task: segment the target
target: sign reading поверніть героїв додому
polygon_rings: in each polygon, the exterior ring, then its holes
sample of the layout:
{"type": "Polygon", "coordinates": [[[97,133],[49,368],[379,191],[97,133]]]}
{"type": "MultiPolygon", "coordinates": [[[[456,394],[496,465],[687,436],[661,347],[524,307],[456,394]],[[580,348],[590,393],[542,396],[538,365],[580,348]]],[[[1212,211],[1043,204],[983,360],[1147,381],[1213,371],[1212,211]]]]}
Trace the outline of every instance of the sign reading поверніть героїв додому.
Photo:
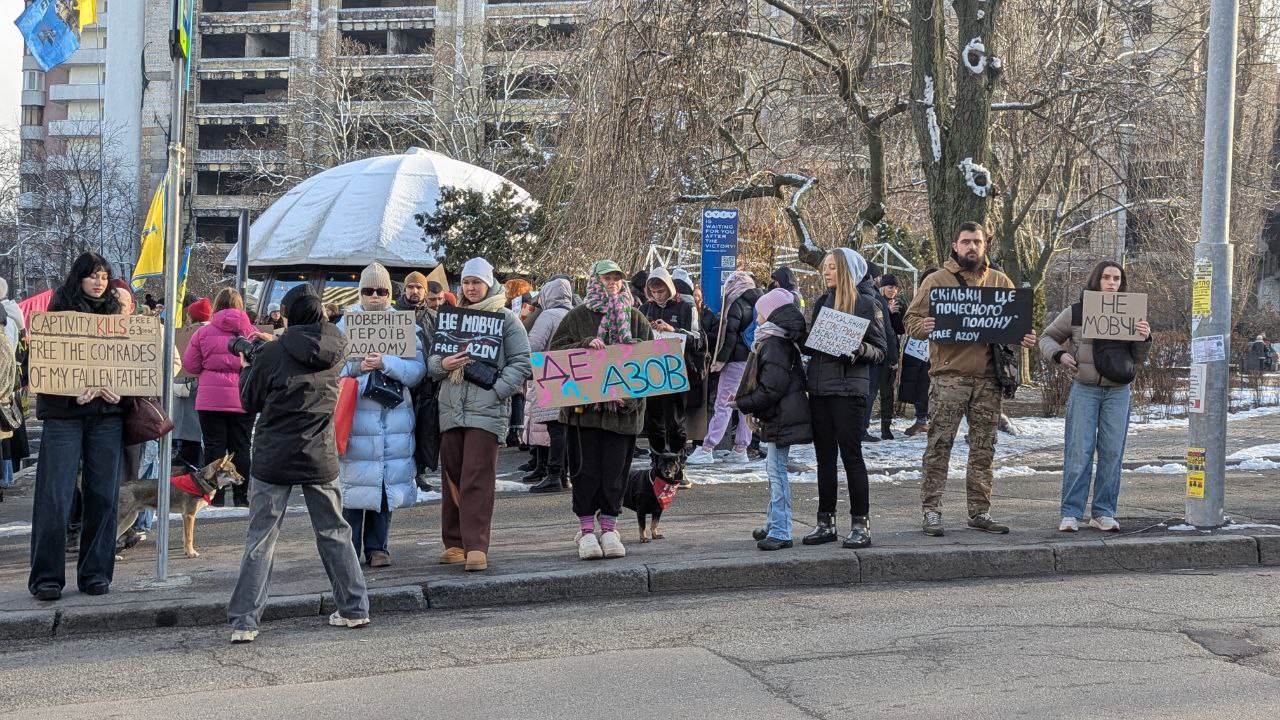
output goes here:
{"type": "Polygon", "coordinates": [[[410,311],[390,311],[371,311],[349,312],[344,315],[342,321],[347,343],[348,358],[361,357],[371,352],[411,359],[417,355],[415,314],[410,311]]]}
{"type": "Polygon", "coordinates": [[[64,311],[60,312],[32,312],[27,329],[30,334],[29,381],[31,392],[50,395],[78,396],[88,389],[104,388],[122,396],[160,396],[162,380],[161,335],[162,327],[159,318],[143,316],[103,315],[64,311]]]}
{"type": "Polygon", "coordinates": [[[929,337],[932,342],[1017,344],[1031,331],[1032,319],[1033,290],[1028,288],[1018,289],[982,287],[933,287],[930,292],[930,314],[935,320],[935,326],[929,337]]]}

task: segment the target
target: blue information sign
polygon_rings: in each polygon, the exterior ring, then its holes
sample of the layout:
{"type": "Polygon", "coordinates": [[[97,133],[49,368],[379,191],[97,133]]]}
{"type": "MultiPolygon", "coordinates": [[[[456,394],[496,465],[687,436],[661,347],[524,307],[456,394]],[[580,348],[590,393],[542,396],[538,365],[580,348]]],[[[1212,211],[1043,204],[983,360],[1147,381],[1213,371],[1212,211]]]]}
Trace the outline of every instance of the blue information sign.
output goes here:
{"type": "Polygon", "coordinates": [[[722,291],[725,279],[737,268],[737,249],[739,214],[737,209],[704,209],[702,225],[701,274],[700,284],[705,305],[718,315],[721,311],[722,291]]]}

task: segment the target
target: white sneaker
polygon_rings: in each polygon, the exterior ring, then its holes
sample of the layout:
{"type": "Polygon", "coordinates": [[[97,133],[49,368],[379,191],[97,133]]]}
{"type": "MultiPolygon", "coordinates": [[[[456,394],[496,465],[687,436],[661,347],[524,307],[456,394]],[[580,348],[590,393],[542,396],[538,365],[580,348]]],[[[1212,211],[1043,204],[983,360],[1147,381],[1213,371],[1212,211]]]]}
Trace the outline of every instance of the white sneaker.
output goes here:
{"type": "Polygon", "coordinates": [[[341,616],[340,612],[336,611],[328,617],[328,624],[332,626],[351,628],[358,628],[366,626],[370,624],[370,618],[349,619],[341,616]]]}
{"type": "Polygon", "coordinates": [[[715,450],[713,454],[714,458],[719,461],[725,460],[730,457],[731,451],[729,450],[715,450]]]}
{"type": "Polygon", "coordinates": [[[579,531],[575,537],[575,542],[578,549],[579,558],[583,560],[601,559],[604,555],[599,540],[594,532],[587,534],[579,531]]]}
{"type": "Polygon", "coordinates": [[[1074,532],[1078,531],[1078,523],[1077,518],[1065,516],[1062,517],[1058,530],[1065,532],[1074,532]]]}
{"type": "Polygon", "coordinates": [[[622,543],[619,533],[616,530],[607,532],[601,534],[600,541],[604,557],[609,558],[616,558],[625,557],[626,551],[622,543]]]}
{"type": "Polygon", "coordinates": [[[1112,517],[1107,517],[1095,517],[1090,520],[1090,526],[1099,530],[1107,532],[1118,532],[1120,529],[1120,524],[1112,517]]]}
{"type": "Polygon", "coordinates": [[[231,637],[231,643],[238,644],[250,643],[254,641],[260,632],[256,630],[233,630],[231,637]]]}
{"type": "Polygon", "coordinates": [[[702,447],[698,447],[694,452],[690,454],[686,460],[686,465],[710,465],[716,463],[716,458],[702,447]]]}
{"type": "Polygon", "coordinates": [[[750,462],[750,458],[745,450],[741,451],[731,451],[726,458],[724,462],[731,464],[746,464],[750,462]]]}

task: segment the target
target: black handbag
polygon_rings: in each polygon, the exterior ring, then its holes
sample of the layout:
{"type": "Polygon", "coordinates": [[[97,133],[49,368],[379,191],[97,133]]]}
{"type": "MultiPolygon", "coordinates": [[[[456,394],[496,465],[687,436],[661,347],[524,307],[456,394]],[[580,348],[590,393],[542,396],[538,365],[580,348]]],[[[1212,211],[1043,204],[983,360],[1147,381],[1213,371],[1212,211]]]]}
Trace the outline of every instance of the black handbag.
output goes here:
{"type": "Polygon", "coordinates": [[[464,379],[486,390],[492,390],[497,381],[500,376],[500,372],[498,368],[481,362],[470,362],[464,368],[464,379]]]}
{"type": "Polygon", "coordinates": [[[1092,343],[1092,355],[1095,368],[1102,377],[1114,383],[1126,385],[1132,382],[1136,376],[1136,370],[1130,350],[1130,341],[1094,339],[1092,343]]]}
{"type": "Polygon", "coordinates": [[[388,409],[395,408],[403,402],[403,383],[390,377],[380,370],[372,370],[362,396],[373,400],[388,409]]]}

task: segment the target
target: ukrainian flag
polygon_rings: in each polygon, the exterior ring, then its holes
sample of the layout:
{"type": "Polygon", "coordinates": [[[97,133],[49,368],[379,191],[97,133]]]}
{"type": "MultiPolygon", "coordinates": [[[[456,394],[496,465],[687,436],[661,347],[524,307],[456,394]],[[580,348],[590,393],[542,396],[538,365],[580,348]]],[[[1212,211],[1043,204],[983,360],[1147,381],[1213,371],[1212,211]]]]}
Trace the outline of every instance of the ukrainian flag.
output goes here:
{"type": "Polygon", "coordinates": [[[165,209],[167,204],[166,179],[162,179],[155,191],[145,219],[141,235],[141,250],[132,275],[132,287],[135,292],[142,291],[146,278],[163,277],[164,261],[165,209]]]}
{"type": "Polygon", "coordinates": [[[180,328],[183,326],[184,314],[184,300],[186,296],[186,291],[188,276],[189,261],[192,247],[188,246],[185,250],[179,272],[178,281],[178,297],[170,301],[169,305],[173,308],[174,328],[180,328]]]}

